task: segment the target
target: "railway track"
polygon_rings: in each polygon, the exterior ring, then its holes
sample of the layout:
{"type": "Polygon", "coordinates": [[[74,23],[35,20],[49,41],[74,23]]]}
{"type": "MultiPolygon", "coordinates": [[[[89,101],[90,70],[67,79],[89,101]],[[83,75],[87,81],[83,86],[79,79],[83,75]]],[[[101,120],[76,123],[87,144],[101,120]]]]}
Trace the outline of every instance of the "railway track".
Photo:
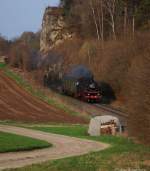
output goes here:
{"type": "Polygon", "coordinates": [[[119,118],[121,125],[124,126],[125,129],[127,129],[127,123],[128,115],[125,113],[119,110],[117,110],[112,107],[106,105],[98,104],[94,104],[94,108],[95,107],[99,110],[100,110],[104,112],[104,115],[108,115],[117,116],[115,117],[119,118]]]}
{"type": "Polygon", "coordinates": [[[127,119],[128,117],[128,115],[120,110],[115,109],[112,107],[106,105],[98,104],[94,104],[95,107],[96,105],[96,107],[111,113],[117,115],[121,117],[123,117],[127,119]]]}

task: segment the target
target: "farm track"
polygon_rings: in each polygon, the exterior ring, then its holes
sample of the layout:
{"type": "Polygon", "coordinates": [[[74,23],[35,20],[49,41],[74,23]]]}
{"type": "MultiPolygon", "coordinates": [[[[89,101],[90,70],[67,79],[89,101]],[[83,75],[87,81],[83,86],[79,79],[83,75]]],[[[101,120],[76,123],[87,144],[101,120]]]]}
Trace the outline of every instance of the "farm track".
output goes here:
{"type": "Polygon", "coordinates": [[[85,119],[78,116],[74,116],[52,106],[34,97],[19,86],[11,79],[6,76],[5,75],[1,70],[0,72],[0,120],[12,120],[19,121],[40,122],[46,122],[67,123],[86,123],[85,119]]]}
{"type": "Polygon", "coordinates": [[[29,129],[16,127],[12,126],[0,125],[0,131],[12,133],[16,134],[30,137],[46,141],[53,144],[54,145],[50,148],[49,148],[27,152],[22,152],[2,153],[0,155],[0,170],[11,168],[23,167],[23,166],[44,162],[50,160],[58,159],[66,157],[77,156],[85,154],[102,150],[109,147],[109,145],[107,144],[102,143],[94,141],[77,138],[70,137],[66,136],[48,133],[43,132],[29,129]]]}

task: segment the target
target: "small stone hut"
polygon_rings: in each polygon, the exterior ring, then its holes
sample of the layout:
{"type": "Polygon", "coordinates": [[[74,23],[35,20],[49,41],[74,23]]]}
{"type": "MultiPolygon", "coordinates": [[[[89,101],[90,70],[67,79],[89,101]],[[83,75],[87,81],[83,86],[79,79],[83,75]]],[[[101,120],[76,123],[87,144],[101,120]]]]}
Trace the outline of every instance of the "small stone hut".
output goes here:
{"type": "Polygon", "coordinates": [[[97,116],[91,119],[89,126],[89,127],[88,131],[89,135],[94,136],[98,136],[102,134],[103,134],[103,130],[110,130],[110,133],[108,133],[114,135],[117,129],[120,133],[122,132],[121,125],[121,124],[118,118],[114,116],[109,115],[105,115],[103,116],[97,116]],[[112,130],[110,129],[114,128],[114,130],[112,130]]]}

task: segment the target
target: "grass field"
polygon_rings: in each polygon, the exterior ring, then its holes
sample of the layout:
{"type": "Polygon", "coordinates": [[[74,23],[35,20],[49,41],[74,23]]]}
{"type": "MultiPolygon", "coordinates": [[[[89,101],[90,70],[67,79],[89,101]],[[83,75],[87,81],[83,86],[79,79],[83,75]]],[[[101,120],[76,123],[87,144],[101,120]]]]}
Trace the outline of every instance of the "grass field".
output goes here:
{"type": "Polygon", "coordinates": [[[6,65],[5,63],[0,63],[0,69],[4,68],[6,65]]]}
{"type": "Polygon", "coordinates": [[[61,126],[55,127],[57,126],[45,127],[34,126],[31,128],[38,130],[59,134],[60,134],[77,137],[99,141],[111,144],[110,148],[102,151],[88,154],[83,156],[67,158],[53,161],[50,161],[42,164],[34,165],[18,169],[12,169],[12,171],[29,171],[27,170],[34,171],[113,171],[117,171],[123,169],[142,169],[146,171],[150,170],[150,165],[148,164],[150,160],[150,148],[145,146],[133,143],[131,140],[120,137],[107,136],[95,137],[91,137],[87,135],[87,126],[77,125],[78,126],[73,125],[75,126],[61,126]]]}
{"type": "Polygon", "coordinates": [[[34,139],[26,137],[13,134],[8,133],[0,132],[0,153],[8,152],[23,151],[31,150],[35,149],[39,149],[48,147],[52,146],[52,145],[44,141],[34,139]]]}

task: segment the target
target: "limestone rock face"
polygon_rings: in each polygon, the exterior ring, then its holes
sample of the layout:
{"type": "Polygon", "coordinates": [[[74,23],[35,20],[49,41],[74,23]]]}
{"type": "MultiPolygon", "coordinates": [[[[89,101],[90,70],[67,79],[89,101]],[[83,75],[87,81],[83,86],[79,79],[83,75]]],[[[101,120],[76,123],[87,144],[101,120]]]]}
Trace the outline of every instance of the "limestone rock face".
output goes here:
{"type": "Polygon", "coordinates": [[[55,7],[47,7],[45,11],[42,23],[42,28],[40,42],[40,49],[45,52],[51,49],[57,45],[63,42],[64,40],[69,39],[72,37],[71,33],[69,33],[67,25],[64,20],[64,18],[62,14],[63,13],[61,8],[55,7]]]}

